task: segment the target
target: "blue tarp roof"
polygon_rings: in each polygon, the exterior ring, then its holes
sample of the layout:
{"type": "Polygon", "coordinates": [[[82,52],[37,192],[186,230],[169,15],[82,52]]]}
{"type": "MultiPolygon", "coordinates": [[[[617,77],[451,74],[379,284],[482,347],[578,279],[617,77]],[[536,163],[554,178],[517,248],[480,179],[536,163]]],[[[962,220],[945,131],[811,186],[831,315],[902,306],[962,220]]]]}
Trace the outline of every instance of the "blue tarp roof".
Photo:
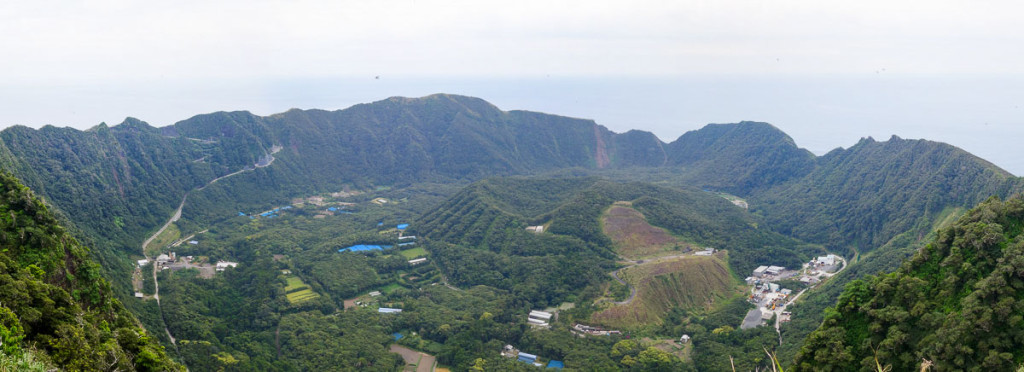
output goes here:
{"type": "Polygon", "coordinates": [[[402,339],[404,336],[400,333],[396,333],[398,332],[394,333],[393,332],[392,336],[396,341],[402,339]]]}
{"type": "Polygon", "coordinates": [[[535,362],[537,358],[537,355],[535,355],[523,352],[518,353],[518,360],[521,361],[531,363],[535,362]]]}
{"type": "Polygon", "coordinates": [[[383,226],[383,222],[380,222],[376,225],[379,226],[383,226]]]}
{"type": "Polygon", "coordinates": [[[564,368],[564,366],[563,362],[559,361],[552,360],[547,364],[546,368],[553,368],[560,369],[564,368]]]}
{"type": "Polygon", "coordinates": [[[242,212],[238,212],[238,216],[245,216],[246,214],[242,212]]]}
{"type": "Polygon", "coordinates": [[[371,245],[364,245],[354,245],[343,249],[339,249],[339,252],[350,251],[356,252],[360,251],[364,251],[381,250],[387,248],[391,248],[391,246],[371,245]]]}
{"type": "Polygon", "coordinates": [[[398,226],[397,224],[397,229],[402,230],[408,228],[409,224],[399,224],[398,226]]]}
{"type": "Polygon", "coordinates": [[[338,208],[334,207],[330,207],[328,208],[327,209],[327,210],[333,212],[338,210],[338,208]]]}

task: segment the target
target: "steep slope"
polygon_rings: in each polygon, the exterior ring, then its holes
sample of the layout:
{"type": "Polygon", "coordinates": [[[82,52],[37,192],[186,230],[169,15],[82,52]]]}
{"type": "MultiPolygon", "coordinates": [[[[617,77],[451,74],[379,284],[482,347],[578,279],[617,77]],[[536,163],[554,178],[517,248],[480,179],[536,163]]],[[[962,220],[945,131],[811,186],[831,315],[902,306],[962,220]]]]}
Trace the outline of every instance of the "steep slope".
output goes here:
{"type": "Polygon", "coordinates": [[[1005,197],[1021,183],[1019,179],[987,162],[953,146],[924,140],[904,140],[894,136],[889,141],[881,142],[865,139],[849,149],[837,149],[819,158],[813,171],[803,178],[782,184],[751,196],[755,210],[763,213],[776,231],[826,245],[841,252],[851,253],[855,250],[862,253],[883,245],[897,235],[912,229],[922,234],[931,228],[932,221],[949,208],[968,208],[993,195],[1005,197]]]}
{"type": "Polygon", "coordinates": [[[652,324],[660,324],[665,316],[674,308],[690,310],[708,310],[739,293],[739,280],[732,276],[725,260],[721,257],[711,256],[688,256],[688,257],[659,260],[623,269],[619,275],[638,290],[635,298],[627,304],[615,305],[592,315],[590,320],[599,324],[617,328],[634,328],[639,325],[652,324]]]}
{"type": "Polygon", "coordinates": [[[101,276],[99,267],[90,260],[88,250],[67,234],[48,210],[28,189],[7,173],[0,173],[0,346],[0,353],[15,356],[34,350],[35,357],[46,360],[63,369],[72,370],[173,370],[179,369],[167,356],[161,346],[148,336],[135,319],[114,296],[107,281],[101,276]]]}
{"type": "Polygon", "coordinates": [[[854,370],[873,369],[876,360],[883,365],[891,365],[894,370],[913,370],[926,359],[938,370],[1014,370],[1024,359],[1024,280],[1024,234],[1024,203],[1019,197],[1003,202],[993,198],[967,213],[952,226],[938,231],[938,237],[901,266],[896,272],[857,280],[847,286],[834,309],[829,310],[822,326],[809,337],[797,359],[797,370],[854,370]]]}

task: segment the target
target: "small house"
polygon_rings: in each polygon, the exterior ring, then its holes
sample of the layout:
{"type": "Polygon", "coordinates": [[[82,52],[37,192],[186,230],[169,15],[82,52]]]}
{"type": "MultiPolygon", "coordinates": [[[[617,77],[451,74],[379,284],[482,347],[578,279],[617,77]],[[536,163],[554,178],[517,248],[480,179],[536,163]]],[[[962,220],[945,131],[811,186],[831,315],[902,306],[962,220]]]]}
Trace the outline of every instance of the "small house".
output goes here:
{"type": "Polygon", "coordinates": [[[401,313],[403,309],[391,308],[387,308],[383,307],[378,309],[379,314],[380,313],[387,314],[394,314],[401,313]]]}
{"type": "Polygon", "coordinates": [[[238,263],[236,262],[222,261],[218,261],[215,265],[216,271],[220,272],[226,270],[226,268],[230,267],[232,268],[237,267],[238,263]]]}
{"type": "Polygon", "coordinates": [[[689,343],[690,339],[690,336],[685,334],[680,337],[680,343],[687,344],[685,343],[689,343]]]}
{"type": "Polygon", "coordinates": [[[423,257],[424,258],[419,258],[407,261],[411,265],[417,265],[421,263],[423,263],[427,261],[427,258],[423,257]]]}

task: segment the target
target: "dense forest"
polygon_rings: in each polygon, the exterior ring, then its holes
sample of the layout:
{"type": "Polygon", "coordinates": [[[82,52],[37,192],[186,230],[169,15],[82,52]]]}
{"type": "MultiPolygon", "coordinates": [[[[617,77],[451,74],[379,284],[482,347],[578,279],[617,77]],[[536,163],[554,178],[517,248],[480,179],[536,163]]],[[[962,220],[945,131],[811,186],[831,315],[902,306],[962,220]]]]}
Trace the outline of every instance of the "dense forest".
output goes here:
{"type": "Polygon", "coordinates": [[[838,303],[826,311],[824,324],[810,336],[798,355],[796,365],[799,370],[874,370],[876,365],[890,366],[895,370],[912,370],[925,363],[939,370],[1012,370],[1024,363],[1024,356],[1019,353],[1024,344],[1024,304],[1021,300],[1024,287],[1021,268],[1024,263],[1024,203],[1019,197],[1004,201],[993,198],[968,212],[953,225],[938,231],[936,238],[915,254],[893,273],[866,277],[849,283],[839,297],[838,303]]]}
{"type": "Polygon", "coordinates": [[[91,260],[89,250],[68,234],[43,203],[9,174],[0,172],[0,357],[0,370],[47,370],[55,366],[70,370],[133,370],[162,371],[184,369],[169,359],[161,346],[147,334],[113,294],[109,284],[102,276],[99,266],[91,260]]]}
{"type": "MultiPolygon", "coordinates": [[[[118,317],[133,314],[150,332],[144,342],[162,360],[156,342],[194,369],[310,369],[339,362],[385,370],[402,364],[387,348],[390,333],[411,334],[413,320],[451,312],[460,300],[476,304],[437,325],[444,333],[420,329],[400,343],[437,355],[439,362],[457,368],[516,369],[495,354],[498,341],[548,349],[570,367],[606,369],[677,368],[719,369],[726,352],[748,369],[764,364],[763,357],[739,357],[770,339],[770,331],[729,329],[744,302],[729,302],[706,313],[674,309],[656,329],[644,329],[643,336],[676,337],[682,331],[694,333],[693,357],[679,365],[657,362],[662,355],[642,345],[586,339],[579,341],[567,330],[569,319],[585,320],[596,309],[584,304],[601,298],[612,281],[608,273],[622,266],[611,240],[603,233],[599,218],[614,202],[627,202],[651,224],[688,244],[724,249],[737,281],[757,266],[771,264],[793,267],[826,250],[846,256],[851,266],[825,284],[806,293],[793,309],[794,321],[783,325],[779,357],[791,362],[808,334],[819,326],[847,283],[895,268],[965,210],[994,195],[1004,199],[1023,190],[1020,179],[953,146],[921,140],[869,140],[816,157],[773,126],[763,123],[714,124],[664,144],[649,132],[614,133],[591,121],[523,111],[503,111],[480,99],[442,94],[419,98],[393,98],[336,111],[294,110],[266,117],[239,111],[200,115],[160,129],[131,118],[116,126],[99,125],[89,130],[12,127],[0,132],[0,165],[41,197],[52,218],[68,227],[62,234],[92,247],[89,275],[107,278],[105,301],[123,304],[118,317]],[[141,257],[141,245],[185,199],[182,220],[174,225],[183,235],[203,233],[201,245],[178,247],[179,253],[240,262],[240,267],[210,279],[189,270],[158,275],[166,306],[131,298],[133,260],[141,257]],[[412,268],[397,250],[364,254],[336,252],[349,244],[398,244],[388,226],[408,222],[429,265],[412,268]],[[240,218],[291,203],[293,199],[342,191],[348,214],[318,219],[322,211],[307,208],[274,220],[240,218]],[[387,287],[385,301],[423,308],[392,318],[345,308],[345,300],[387,287]],[[546,335],[524,328],[522,316],[529,308],[555,306],[567,301],[580,305],[546,335]],[[303,336],[352,341],[363,354],[339,352],[336,359],[309,360],[303,336]],[[287,299],[301,289],[317,295],[298,305],[287,299]],[[721,191],[747,200],[749,211],[730,204],[721,191]],[[546,227],[542,235],[525,231],[534,224],[546,227]],[[163,330],[166,326],[180,341],[174,346],[163,330]],[[395,203],[373,204],[376,197],[395,203]],[[558,342],[576,345],[559,350],[558,342]]],[[[42,345],[32,344],[45,363],[71,363],[51,359],[42,345]]],[[[152,294],[154,282],[143,279],[143,293],[152,294]]],[[[76,302],[90,290],[69,290],[76,302]]],[[[626,287],[608,288],[622,296],[626,287]]]]}

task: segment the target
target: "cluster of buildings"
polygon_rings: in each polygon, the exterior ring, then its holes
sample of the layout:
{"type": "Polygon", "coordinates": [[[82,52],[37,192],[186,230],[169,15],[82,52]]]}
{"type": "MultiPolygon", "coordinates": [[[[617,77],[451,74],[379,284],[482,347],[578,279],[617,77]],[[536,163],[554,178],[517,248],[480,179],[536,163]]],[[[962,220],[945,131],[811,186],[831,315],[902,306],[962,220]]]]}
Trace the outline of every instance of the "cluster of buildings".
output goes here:
{"type": "Polygon", "coordinates": [[[785,267],[779,266],[760,266],[753,271],[753,277],[760,278],[771,278],[780,276],[785,270],[785,267]]]}
{"type": "Polygon", "coordinates": [[[573,325],[572,332],[576,334],[581,336],[585,335],[600,336],[606,336],[614,334],[621,334],[621,331],[615,330],[605,330],[598,327],[589,326],[577,323],[573,325]]]}
{"type": "Polygon", "coordinates": [[[532,310],[528,316],[527,322],[532,326],[536,326],[548,328],[550,325],[551,320],[555,315],[549,312],[536,310],[532,310]]]}
{"type": "MultiPolygon", "coordinates": [[[[523,352],[518,350],[511,345],[505,345],[501,353],[502,357],[515,358],[519,361],[538,367],[545,367],[545,364],[540,362],[538,355],[523,352]]],[[[564,362],[553,360],[549,360],[545,368],[551,368],[560,369],[564,368],[564,362]]]]}

